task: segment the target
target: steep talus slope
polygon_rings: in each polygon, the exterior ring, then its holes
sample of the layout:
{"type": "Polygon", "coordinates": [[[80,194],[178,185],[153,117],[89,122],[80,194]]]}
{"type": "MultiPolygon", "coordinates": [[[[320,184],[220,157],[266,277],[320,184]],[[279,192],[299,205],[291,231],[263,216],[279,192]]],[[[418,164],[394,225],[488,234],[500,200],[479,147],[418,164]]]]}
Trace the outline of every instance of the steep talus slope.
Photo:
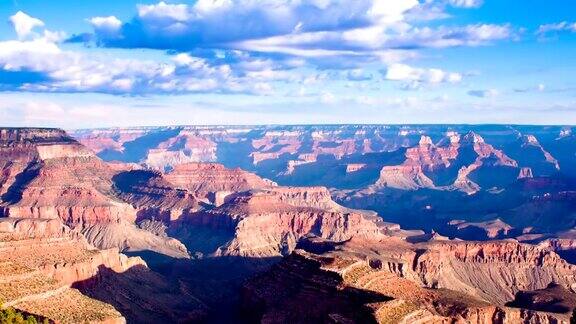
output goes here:
{"type": "MultiPolygon", "coordinates": [[[[455,242],[441,242],[413,245],[403,242],[386,240],[378,242],[353,240],[343,244],[336,244],[319,240],[304,245],[309,252],[298,250],[267,272],[251,280],[243,287],[243,308],[245,317],[271,323],[284,322],[303,323],[311,321],[322,322],[435,323],[459,322],[466,323],[553,323],[568,321],[569,311],[545,312],[507,307],[502,303],[515,299],[514,294],[502,302],[499,295],[507,293],[486,294],[485,290],[490,291],[491,285],[507,290],[512,289],[517,292],[526,285],[547,287],[550,279],[563,280],[564,275],[573,276],[576,272],[552,254],[542,252],[543,258],[533,254],[517,243],[499,242],[486,245],[477,242],[472,246],[465,246],[455,242]],[[537,280],[533,284],[523,281],[531,270],[547,280],[537,280]],[[489,265],[495,267],[491,277],[495,282],[486,281],[482,277],[489,265]],[[459,285],[464,276],[483,280],[459,285]],[[445,283],[427,281],[439,274],[446,279],[445,283]],[[487,251],[485,256],[478,255],[481,250],[487,251]],[[449,254],[439,259],[437,253],[449,254]],[[457,261],[467,265],[452,264],[457,261]]],[[[569,279],[563,283],[569,285],[574,282],[569,279]]]]}
{"type": "Polygon", "coordinates": [[[112,178],[119,197],[123,200],[129,202],[138,210],[137,215],[137,220],[144,219],[153,219],[167,222],[177,220],[185,214],[192,212],[198,208],[198,202],[195,196],[188,191],[175,188],[161,173],[155,171],[145,170],[133,170],[118,173],[112,178]]]}
{"type": "Polygon", "coordinates": [[[142,259],[120,254],[116,248],[99,250],[89,245],[81,234],[68,228],[56,219],[30,219],[16,220],[7,218],[0,220],[0,257],[2,261],[0,267],[0,294],[5,306],[10,306],[60,322],[73,323],[88,321],[93,322],[122,323],[127,319],[131,322],[152,322],[163,319],[198,319],[205,315],[205,307],[199,302],[165,278],[150,271],[142,259]]]}
{"type": "Polygon", "coordinates": [[[431,287],[446,288],[465,292],[497,304],[502,304],[513,299],[515,294],[520,290],[532,290],[545,288],[551,283],[556,283],[570,290],[576,287],[576,267],[569,264],[554,252],[534,246],[512,242],[463,242],[457,243],[437,242],[426,246],[426,250],[415,259],[413,271],[417,273],[424,284],[431,287]]]}

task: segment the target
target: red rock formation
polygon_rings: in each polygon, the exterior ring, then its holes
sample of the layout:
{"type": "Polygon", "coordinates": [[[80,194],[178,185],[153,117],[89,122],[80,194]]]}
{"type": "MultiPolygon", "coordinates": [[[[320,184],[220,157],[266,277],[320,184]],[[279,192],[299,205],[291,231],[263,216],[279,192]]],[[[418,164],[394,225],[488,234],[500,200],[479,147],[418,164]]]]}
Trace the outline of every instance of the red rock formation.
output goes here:
{"type": "Polygon", "coordinates": [[[484,167],[518,167],[517,163],[501,151],[486,143],[482,137],[475,133],[470,132],[462,137],[452,133],[436,146],[428,136],[422,136],[418,145],[407,149],[406,154],[406,159],[402,165],[396,166],[384,166],[381,171],[379,180],[372,186],[371,190],[377,190],[383,187],[388,187],[407,190],[414,190],[420,188],[428,188],[446,190],[457,189],[470,194],[478,191],[481,187],[469,179],[470,174],[484,167]],[[448,186],[436,185],[430,177],[436,172],[456,167],[460,165],[457,175],[452,184],[448,186]],[[468,154],[471,149],[475,155],[475,159],[472,163],[467,165],[460,161],[463,150],[468,154]]]}
{"type": "Polygon", "coordinates": [[[223,203],[226,196],[234,193],[246,191],[253,189],[264,188],[277,185],[266,179],[261,178],[252,173],[244,171],[238,168],[234,169],[227,169],[222,164],[208,163],[188,163],[177,166],[170,172],[165,175],[166,180],[178,188],[187,190],[195,194],[198,198],[207,199],[212,203],[219,205],[223,203]]]}
{"type": "Polygon", "coordinates": [[[185,213],[191,212],[198,208],[198,203],[193,195],[186,190],[176,189],[173,184],[169,183],[162,174],[156,171],[142,170],[135,170],[131,171],[121,172],[112,177],[118,193],[118,197],[129,203],[138,210],[138,220],[145,219],[151,219],[163,221],[167,223],[178,219],[185,213]]]}
{"type": "Polygon", "coordinates": [[[252,147],[258,151],[251,153],[253,159],[253,163],[256,165],[265,160],[276,159],[285,154],[293,154],[297,153],[301,146],[300,133],[298,132],[283,132],[267,131],[262,138],[252,140],[252,147]]]}
{"type": "Polygon", "coordinates": [[[135,211],[130,206],[112,198],[112,171],[91,152],[67,136],[63,131],[53,130],[43,130],[38,133],[32,129],[27,130],[14,130],[18,134],[4,135],[11,140],[0,142],[4,153],[0,158],[5,164],[15,154],[22,158],[13,169],[14,164],[6,164],[5,173],[11,174],[13,179],[20,177],[19,181],[13,180],[3,197],[3,215],[13,217],[59,218],[71,225],[99,222],[116,222],[122,219],[135,220],[135,211]]]}
{"type": "Polygon", "coordinates": [[[88,244],[82,235],[68,228],[58,219],[16,219],[6,218],[0,220],[0,294],[4,307],[10,306],[45,317],[56,322],[126,323],[123,315],[134,321],[140,322],[148,318],[185,318],[197,321],[205,312],[205,306],[187,300],[190,296],[185,293],[175,293],[167,280],[151,272],[141,258],[120,254],[116,248],[103,250],[99,250],[88,244]],[[117,288],[114,296],[98,293],[106,290],[103,284],[113,279],[117,288]],[[134,296],[133,300],[121,300],[124,304],[119,313],[112,305],[117,306],[123,296],[134,296]],[[141,304],[154,304],[155,308],[141,309],[141,304]],[[182,309],[171,309],[170,306],[179,304],[186,307],[182,309]],[[124,277],[130,277],[130,282],[125,282],[124,277]]]}
{"type": "Polygon", "coordinates": [[[155,148],[150,149],[144,163],[148,166],[160,170],[169,169],[181,164],[192,162],[207,162],[216,161],[216,143],[210,139],[194,131],[182,130],[178,135],[167,140],[161,143],[155,148]]]}
{"type": "MultiPolygon", "coordinates": [[[[409,252],[403,251],[402,244],[364,243],[359,245],[354,248],[339,244],[316,254],[298,250],[267,272],[251,280],[244,286],[242,303],[244,313],[251,321],[304,323],[310,321],[426,323],[447,323],[451,322],[474,323],[553,323],[567,321],[570,313],[542,313],[532,310],[511,308],[497,303],[490,303],[477,296],[473,290],[451,289],[425,289],[420,286],[420,278],[406,275],[411,271],[411,264],[399,261],[410,256],[409,252]],[[381,254],[385,245],[386,255],[381,254]],[[314,307],[305,307],[313,303],[314,307]]],[[[475,271],[484,271],[480,265],[471,260],[466,261],[472,261],[470,268],[460,270],[469,271],[472,278],[475,271]]],[[[418,249],[414,255],[422,257],[421,253],[418,249]]],[[[492,253],[489,247],[487,252],[492,253]]]]}
{"type": "Polygon", "coordinates": [[[4,186],[5,190],[0,207],[3,216],[14,218],[61,219],[64,223],[85,233],[92,242],[102,248],[115,247],[128,250],[140,249],[157,251],[180,257],[187,256],[186,249],[178,242],[140,230],[133,224],[139,218],[162,218],[173,219],[183,212],[193,209],[196,205],[195,199],[186,193],[180,192],[160,180],[133,186],[122,192],[115,182],[116,172],[91,152],[59,130],[16,129],[10,132],[2,131],[4,141],[0,141],[0,163],[4,163],[4,186]]]}
{"type": "Polygon", "coordinates": [[[533,178],[533,174],[531,168],[527,167],[524,167],[520,169],[520,172],[518,176],[518,179],[533,178]]]}
{"type": "Polygon", "coordinates": [[[381,227],[376,220],[374,215],[346,209],[333,202],[326,188],[291,188],[280,187],[259,191],[253,191],[245,195],[238,196],[220,207],[195,214],[190,216],[187,223],[221,229],[226,229],[234,233],[234,237],[220,248],[216,255],[231,255],[253,257],[276,256],[289,253],[293,249],[300,238],[306,235],[311,234],[337,241],[344,241],[355,236],[366,237],[370,236],[377,237],[383,236],[381,227]]]}
{"type": "Polygon", "coordinates": [[[459,238],[469,240],[482,240],[493,239],[506,238],[513,229],[514,228],[499,219],[481,222],[468,222],[460,220],[454,220],[449,222],[448,224],[452,231],[453,235],[459,238]]]}
{"type": "Polygon", "coordinates": [[[93,151],[97,153],[107,150],[122,152],[124,149],[123,144],[127,143],[147,134],[147,130],[145,129],[126,128],[122,129],[116,128],[111,129],[85,130],[80,130],[74,133],[79,142],[93,151]]]}

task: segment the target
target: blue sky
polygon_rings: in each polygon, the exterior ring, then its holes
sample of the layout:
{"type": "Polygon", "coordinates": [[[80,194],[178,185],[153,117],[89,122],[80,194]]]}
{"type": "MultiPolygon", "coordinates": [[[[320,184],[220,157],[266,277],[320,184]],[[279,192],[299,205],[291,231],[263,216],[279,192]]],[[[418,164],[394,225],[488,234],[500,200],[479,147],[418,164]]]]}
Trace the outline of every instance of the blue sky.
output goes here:
{"type": "Polygon", "coordinates": [[[294,0],[97,1],[0,0],[0,88],[0,116],[5,126],[51,126],[69,128],[114,126],[205,124],[407,123],[477,123],[576,124],[576,2],[568,0],[294,0]]]}

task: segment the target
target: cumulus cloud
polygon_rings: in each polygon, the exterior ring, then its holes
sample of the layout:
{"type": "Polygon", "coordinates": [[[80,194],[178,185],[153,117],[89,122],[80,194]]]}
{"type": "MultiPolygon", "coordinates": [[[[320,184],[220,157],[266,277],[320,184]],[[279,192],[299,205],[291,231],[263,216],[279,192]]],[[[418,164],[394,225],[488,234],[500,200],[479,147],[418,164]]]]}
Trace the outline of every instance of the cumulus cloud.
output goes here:
{"type": "MultiPolygon", "coordinates": [[[[419,49],[485,45],[514,37],[514,30],[508,25],[481,24],[462,26],[443,26],[427,27],[413,22],[431,2],[412,0],[383,1],[379,0],[200,0],[190,4],[159,3],[138,5],[136,16],[124,22],[114,16],[97,16],[87,20],[93,28],[93,34],[72,36],[69,41],[95,41],[98,46],[129,49],[144,48],[165,50],[166,55],[150,60],[131,58],[113,59],[99,52],[65,50],[59,43],[63,35],[46,30],[43,21],[20,12],[13,16],[13,24],[20,40],[0,42],[0,73],[10,74],[10,80],[0,84],[1,89],[33,91],[98,92],[117,94],[178,93],[192,92],[274,94],[279,83],[304,84],[318,73],[310,68],[328,72],[326,79],[365,81],[373,79],[372,71],[388,65],[384,79],[403,82],[406,87],[418,87],[423,84],[457,83],[462,79],[462,74],[431,68],[413,68],[403,62],[419,57],[419,49]]],[[[451,4],[457,6],[472,6],[471,0],[461,0],[451,4]]]]}
{"type": "Polygon", "coordinates": [[[301,33],[330,30],[338,30],[370,25],[376,22],[392,22],[401,20],[405,11],[417,5],[417,0],[380,1],[370,0],[363,0],[344,2],[336,0],[304,0],[300,1],[284,0],[251,0],[247,1],[229,0],[201,0],[192,5],[182,4],[170,4],[163,2],[153,5],[140,5],[133,20],[123,25],[121,41],[103,37],[99,40],[108,46],[125,47],[143,47],[165,49],[189,50],[199,46],[205,46],[289,34],[294,32],[301,33]]]}
{"type": "Polygon", "coordinates": [[[94,17],[88,20],[93,27],[96,33],[103,36],[110,37],[115,37],[120,29],[122,25],[122,23],[119,19],[114,16],[110,16],[106,17],[94,17]]]}
{"type": "Polygon", "coordinates": [[[385,79],[395,81],[403,81],[414,86],[423,83],[429,84],[450,83],[456,83],[462,81],[462,75],[459,73],[451,72],[447,72],[440,69],[427,69],[411,67],[405,64],[393,64],[386,69],[383,73],[385,79]]]}
{"type": "Polygon", "coordinates": [[[480,98],[492,98],[497,96],[501,93],[498,90],[494,89],[489,89],[485,90],[472,90],[468,91],[468,95],[480,98]]]}
{"type": "Polygon", "coordinates": [[[440,27],[434,28],[424,27],[420,28],[402,24],[402,26],[388,27],[381,26],[353,29],[345,31],[326,31],[283,35],[260,39],[243,41],[234,45],[246,50],[273,53],[279,53],[309,57],[345,56],[352,57],[360,57],[364,55],[377,56],[395,52],[411,55],[409,51],[424,48],[442,48],[462,46],[483,46],[495,41],[513,38],[515,34],[509,25],[497,25],[487,24],[471,25],[463,27],[440,27]],[[397,52],[401,50],[406,52],[397,52]]]}
{"type": "MultiPolygon", "coordinates": [[[[38,92],[99,92],[117,94],[180,93],[210,92],[223,93],[246,93],[268,95],[274,92],[274,88],[269,81],[288,80],[297,81],[299,75],[295,73],[285,73],[285,69],[291,69],[300,63],[288,60],[282,64],[253,57],[246,53],[238,52],[231,53],[231,64],[221,63],[213,64],[206,59],[183,53],[170,56],[170,60],[160,61],[120,58],[111,58],[107,55],[91,54],[65,50],[45,33],[45,36],[27,40],[0,41],[0,90],[16,90],[38,92]]],[[[118,25],[115,18],[106,17],[101,19],[94,19],[92,23],[106,28],[118,25]]]]}
{"type": "Polygon", "coordinates": [[[24,39],[32,35],[35,28],[44,26],[44,22],[39,19],[32,17],[21,11],[19,11],[9,18],[10,21],[15,30],[16,33],[19,39],[24,39]]]}
{"type": "MultiPolygon", "coordinates": [[[[122,25],[118,31],[120,37],[114,37],[102,32],[102,27],[94,26],[98,42],[104,46],[129,48],[134,47],[186,51],[202,48],[223,48],[291,55],[311,58],[333,56],[347,57],[368,55],[378,57],[394,49],[411,49],[427,47],[475,46],[512,37],[513,32],[510,26],[485,24],[456,27],[413,27],[407,19],[415,19],[414,15],[421,12],[422,7],[428,5],[415,0],[401,0],[391,1],[369,0],[346,1],[332,0],[250,0],[246,1],[230,0],[201,0],[192,5],[160,3],[151,5],[140,5],[136,16],[130,21],[122,25]]],[[[450,0],[454,5],[467,7],[479,5],[479,0],[450,0]]]]}

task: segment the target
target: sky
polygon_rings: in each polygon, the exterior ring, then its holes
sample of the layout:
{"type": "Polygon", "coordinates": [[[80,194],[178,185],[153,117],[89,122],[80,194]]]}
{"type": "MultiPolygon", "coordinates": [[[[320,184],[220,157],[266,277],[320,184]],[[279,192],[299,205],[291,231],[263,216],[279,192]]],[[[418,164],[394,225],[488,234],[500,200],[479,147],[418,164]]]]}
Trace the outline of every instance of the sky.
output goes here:
{"type": "Polygon", "coordinates": [[[352,123],[415,124],[425,123],[576,124],[576,0],[199,0],[195,1],[99,0],[0,0],[0,118],[2,126],[33,126],[75,128],[170,125],[341,124],[352,123]]]}

